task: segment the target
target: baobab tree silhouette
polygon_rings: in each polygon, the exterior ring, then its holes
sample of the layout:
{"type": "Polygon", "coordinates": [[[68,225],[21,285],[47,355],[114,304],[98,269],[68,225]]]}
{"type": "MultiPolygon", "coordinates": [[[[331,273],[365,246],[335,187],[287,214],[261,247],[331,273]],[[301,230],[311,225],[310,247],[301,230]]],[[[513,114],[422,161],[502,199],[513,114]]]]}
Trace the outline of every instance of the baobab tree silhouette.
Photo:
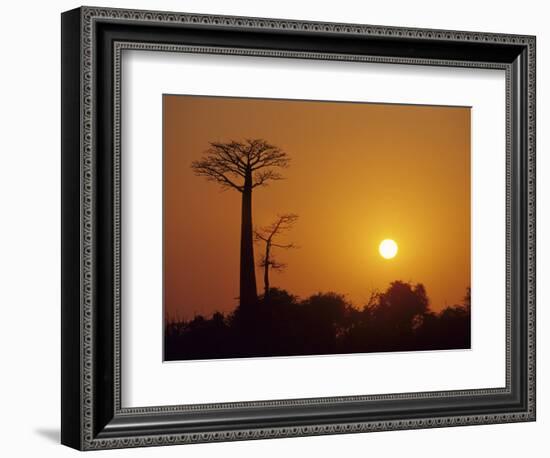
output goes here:
{"type": "Polygon", "coordinates": [[[275,169],[288,167],[290,160],[286,152],[262,139],[248,139],[243,142],[232,141],[227,143],[215,142],[210,142],[210,146],[204,153],[201,159],[193,162],[191,166],[195,175],[204,177],[226,188],[237,190],[242,194],[240,257],[240,304],[243,309],[247,309],[257,303],[257,296],[253,242],[252,207],[252,190],[260,186],[266,186],[269,182],[283,179],[283,176],[275,169]]]}
{"type": "Polygon", "coordinates": [[[268,226],[255,230],[254,233],[256,241],[264,242],[265,246],[265,251],[259,263],[260,267],[264,268],[264,301],[268,303],[270,290],[269,275],[269,270],[282,271],[287,265],[277,261],[274,257],[273,252],[273,248],[288,249],[297,248],[293,243],[283,244],[277,241],[278,236],[290,230],[298,219],[298,215],[294,214],[283,214],[277,216],[276,220],[268,226]]]}

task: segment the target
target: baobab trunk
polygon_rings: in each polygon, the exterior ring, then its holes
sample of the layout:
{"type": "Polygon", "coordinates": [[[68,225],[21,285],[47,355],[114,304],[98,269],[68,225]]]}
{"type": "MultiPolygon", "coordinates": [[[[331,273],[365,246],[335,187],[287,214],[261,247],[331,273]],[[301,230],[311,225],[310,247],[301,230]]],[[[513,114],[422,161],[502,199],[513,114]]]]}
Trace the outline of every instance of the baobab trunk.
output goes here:
{"type": "Polygon", "coordinates": [[[240,274],[240,304],[242,308],[249,308],[257,303],[257,293],[255,273],[255,267],[253,247],[252,207],[252,180],[251,173],[247,173],[242,193],[242,212],[241,229],[240,274]]]}
{"type": "Polygon", "coordinates": [[[269,289],[270,291],[269,278],[270,256],[270,243],[269,241],[266,245],[266,250],[264,268],[264,301],[267,303],[269,299],[269,289]]]}

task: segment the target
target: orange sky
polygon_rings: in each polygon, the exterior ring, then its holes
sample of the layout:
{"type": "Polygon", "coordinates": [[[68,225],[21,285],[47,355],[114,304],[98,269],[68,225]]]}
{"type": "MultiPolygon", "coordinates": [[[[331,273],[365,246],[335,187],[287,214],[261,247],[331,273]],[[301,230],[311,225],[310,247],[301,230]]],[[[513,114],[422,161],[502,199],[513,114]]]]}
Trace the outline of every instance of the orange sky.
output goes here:
{"type": "MultiPolygon", "coordinates": [[[[373,290],[383,290],[394,280],[420,282],[425,285],[434,310],[460,302],[470,281],[470,108],[445,107],[166,95],[164,99],[164,264],[165,311],[169,317],[190,318],[199,313],[209,315],[217,310],[230,311],[236,306],[239,287],[240,193],[233,190],[222,191],[218,185],[193,174],[189,164],[201,156],[209,142],[261,138],[285,150],[291,158],[290,167],[282,172],[287,179],[253,190],[253,225],[267,226],[278,213],[297,213],[300,219],[284,241],[294,242],[300,249],[276,252],[277,259],[288,264],[284,273],[271,273],[270,283],[302,297],[321,291],[341,292],[358,307],[362,306],[373,290]],[[393,238],[399,244],[399,253],[393,260],[385,260],[378,254],[378,244],[385,238],[393,238]]],[[[257,269],[258,294],[262,293],[262,276],[257,269]]],[[[255,245],[255,254],[258,261],[262,246],[255,245]]]]}

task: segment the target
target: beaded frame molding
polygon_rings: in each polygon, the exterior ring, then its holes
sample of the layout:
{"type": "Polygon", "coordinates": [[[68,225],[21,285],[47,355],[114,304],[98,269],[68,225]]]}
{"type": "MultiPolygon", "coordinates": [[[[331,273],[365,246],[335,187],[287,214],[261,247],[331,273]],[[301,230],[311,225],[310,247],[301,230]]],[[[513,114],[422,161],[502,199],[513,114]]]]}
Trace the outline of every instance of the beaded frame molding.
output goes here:
{"type": "Polygon", "coordinates": [[[531,36],[238,17],[83,7],[62,13],[62,444],[83,450],[406,429],[528,421],[535,419],[535,37],[531,36]],[[120,210],[120,132],[121,54],[124,49],[189,53],[236,55],[455,67],[504,69],[506,78],[506,384],[503,388],[340,397],[130,408],[121,407],[120,210]]]}

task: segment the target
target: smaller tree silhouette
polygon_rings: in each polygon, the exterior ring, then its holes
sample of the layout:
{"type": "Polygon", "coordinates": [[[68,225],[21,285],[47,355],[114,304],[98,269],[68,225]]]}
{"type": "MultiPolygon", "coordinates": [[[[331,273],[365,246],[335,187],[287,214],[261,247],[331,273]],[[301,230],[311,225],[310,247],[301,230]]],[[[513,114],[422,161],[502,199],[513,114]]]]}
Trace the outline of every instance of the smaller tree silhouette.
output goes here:
{"type": "Polygon", "coordinates": [[[270,290],[269,275],[269,269],[280,272],[286,268],[286,264],[276,260],[273,254],[273,248],[288,249],[298,248],[292,243],[283,244],[278,241],[278,237],[287,232],[292,228],[298,219],[298,215],[294,214],[283,214],[277,216],[276,220],[268,226],[263,227],[254,231],[255,240],[258,242],[263,242],[265,246],[265,250],[259,262],[259,266],[263,268],[264,272],[264,301],[268,302],[270,290]]]}

